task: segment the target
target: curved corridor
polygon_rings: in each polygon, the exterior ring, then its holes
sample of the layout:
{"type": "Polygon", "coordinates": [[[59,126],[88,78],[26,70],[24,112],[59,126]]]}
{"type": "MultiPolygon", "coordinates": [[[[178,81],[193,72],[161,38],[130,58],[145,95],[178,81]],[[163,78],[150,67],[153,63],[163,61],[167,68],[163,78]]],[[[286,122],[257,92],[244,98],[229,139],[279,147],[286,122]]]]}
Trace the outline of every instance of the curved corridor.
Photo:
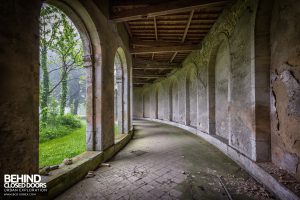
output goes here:
{"type": "Polygon", "coordinates": [[[57,198],[59,199],[144,199],[214,199],[247,199],[273,199],[272,195],[268,192],[235,163],[214,147],[200,138],[181,129],[157,123],[140,120],[135,122],[135,132],[133,138],[130,143],[109,162],[111,167],[101,167],[93,173],[95,176],[85,179],[78,183],[57,198]]]}

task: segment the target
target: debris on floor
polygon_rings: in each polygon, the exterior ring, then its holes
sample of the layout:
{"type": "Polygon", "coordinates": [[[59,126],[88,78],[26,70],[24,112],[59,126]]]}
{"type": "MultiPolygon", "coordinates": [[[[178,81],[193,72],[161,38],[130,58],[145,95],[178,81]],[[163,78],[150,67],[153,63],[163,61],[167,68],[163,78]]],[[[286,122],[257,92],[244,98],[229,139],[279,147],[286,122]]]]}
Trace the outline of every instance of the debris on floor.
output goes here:
{"type": "Polygon", "coordinates": [[[281,169],[277,167],[272,163],[268,162],[264,162],[266,163],[261,163],[258,165],[271,175],[279,182],[286,186],[286,187],[292,191],[297,195],[300,196],[300,182],[296,180],[296,179],[293,175],[289,174],[286,170],[281,169]]]}
{"type": "Polygon", "coordinates": [[[110,167],[112,166],[108,163],[101,163],[101,166],[104,167],[110,167]]]}
{"type": "Polygon", "coordinates": [[[220,182],[226,193],[229,200],[233,200],[232,197],[229,192],[225,184],[224,185],[223,177],[222,176],[218,176],[218,178],[220,182]]]}
{"type": "Polygon", "coordinates": [[[95,176],[95,175],[94,171],[89,171],[85,178],[91,178],[95,176]]]}

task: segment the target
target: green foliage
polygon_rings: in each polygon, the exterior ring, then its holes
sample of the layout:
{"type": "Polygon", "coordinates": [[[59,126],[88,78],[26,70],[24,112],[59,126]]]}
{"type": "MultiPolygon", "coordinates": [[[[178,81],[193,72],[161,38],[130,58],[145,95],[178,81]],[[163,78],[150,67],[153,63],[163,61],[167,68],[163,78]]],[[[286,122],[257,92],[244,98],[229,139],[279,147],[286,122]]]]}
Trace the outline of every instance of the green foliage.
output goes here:
{"type": "Polygon", "coordinates": [[[77,129],[81,127],[81,123],[79,119],[76,116],[69,114],[61,116],[55,115],[49,115],[47,122],[45,122],[40,124],[40,143],[64,136],[77,129]]]}
{"type": "Polygon", "coordinates": [[[68,97],[67,95],[68,91],[68,87],[69,75],[71,71],[83,68],[83,46],[78,32],[75,26],[69,18],[61,11],[55,7],[44,3],[41,10],[40,23],[40,54],[41,70],[42,74],[40,91],[41,95],[40,101],[41,115],[40,117],[42,126],[44,126],[48,119],[48,115],[52,107],[50,98],[52,98],[54,90],[60,86],[59,107],[59,111],[60,115],[64,115],[68,97]],[[49,75],[56,70],[60,70],[60,80],[54,84],[49,75]],[[48,51],[56,55],[54,58],[48,57],[48,51]],[[56,65],[58,68],[49,70],[49,65],[56,65]]]}
{"type": "Polygon", "coordinates": [[[86,126],[85,122],[82,122],[82,124],[81,128],[68,132],[68,134],[62,137],[56,138],[55,139],[44,142],[39,145],[39,167],[54,165],[62,163],[63,159],[66,158],[71,158],[85,151],[86,149],[86,143],[85,139],[86,131],[86,126]]]}
{"type": "Polygon", "coordinates": [[[60,116],[58,117],[59,121],[62,124],[60,125],[66,126],[70,128],[79,128],[81,127],[81,123],[79,118],[78,117],[71,114],[65,114],[67,115],[60,116]]]}

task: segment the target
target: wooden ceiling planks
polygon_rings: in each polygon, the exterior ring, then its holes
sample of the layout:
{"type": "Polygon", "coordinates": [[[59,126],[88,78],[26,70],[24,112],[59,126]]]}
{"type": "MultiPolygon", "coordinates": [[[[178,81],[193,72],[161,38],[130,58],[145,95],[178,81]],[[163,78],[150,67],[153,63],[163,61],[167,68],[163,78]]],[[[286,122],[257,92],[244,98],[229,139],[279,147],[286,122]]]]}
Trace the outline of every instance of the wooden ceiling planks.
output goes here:
{"type": "Polygon", "coordinates": [[[144,61],[139,63],[133,62],[133,78],[139,78],[137,82],[132,82],[136,86],[141,86],[147,83],[152,83],[156,78],[165,77],[171,70],[179,67],[181,63],[191,51],[201,48],[201,42],[208,33],[213,25],[216,21],[223,10],[231,1],[227,0],[164,0],[112,0],[110,19],[115,21],[124,23],[130,37],[130,51],[135,60],[144,61]]]}

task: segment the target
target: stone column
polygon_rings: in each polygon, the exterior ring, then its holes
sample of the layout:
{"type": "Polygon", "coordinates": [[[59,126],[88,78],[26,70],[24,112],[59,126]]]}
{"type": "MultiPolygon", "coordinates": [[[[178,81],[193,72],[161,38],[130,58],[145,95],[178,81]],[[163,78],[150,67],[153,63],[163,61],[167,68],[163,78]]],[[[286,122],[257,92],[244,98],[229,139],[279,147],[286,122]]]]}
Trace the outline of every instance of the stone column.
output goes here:
{"type": "Polygon", "coordinates": [[[0,168],[1,172],[0,176],[1,183],[3,180],[3,174],[19,174],[38,173],[38,167],[39,121],[39,18],[41,3],[39,0],[16,0],[12,1],[0,1],[0,23],[1,21],[0,31],[1,35],[0,40],[1,51],[0,56],[0,64],[1,68],[0,79],[0,89],[1,93],[0,104],[0,144],[1,148],[0,155],[0,168]]]}

